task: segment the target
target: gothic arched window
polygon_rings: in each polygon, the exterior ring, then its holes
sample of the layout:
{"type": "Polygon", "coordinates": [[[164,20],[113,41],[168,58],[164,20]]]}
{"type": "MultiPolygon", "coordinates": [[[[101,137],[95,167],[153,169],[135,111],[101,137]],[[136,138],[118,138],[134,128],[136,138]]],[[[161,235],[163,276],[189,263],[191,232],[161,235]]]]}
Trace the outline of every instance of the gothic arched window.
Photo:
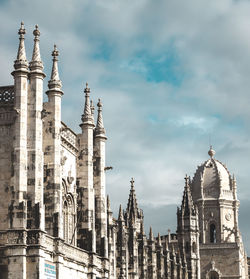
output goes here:
{"type": "Polygon", "coordinates": [[[209,279],[219,279],[219,276],[217,272],[215,271],[211,271],[209,274],[209,279]]]}
{"type": "Polygon", "coordinates": [[[72,243],[72,240],[74,232],[75,217],[74,212],[74,204],[72,196],[69,193],[65,198],[63,205],[63,209],[64,231],[64,238],[66,242],[71,243],[72,243]]]}
{"type": "Polygon", "coordinates": [[[68,193],[67,184],[63,179],[63,235],[65,242],[75,245],[73,240],[74,236],[75,224],[75,204],[73,195],[69,192],[68,193]]]}
{"type": "Polygon", "coordinates": [[[216,243],[216,228],[215,224],[212,223],[210,226],[210,243],[216,243]]]}

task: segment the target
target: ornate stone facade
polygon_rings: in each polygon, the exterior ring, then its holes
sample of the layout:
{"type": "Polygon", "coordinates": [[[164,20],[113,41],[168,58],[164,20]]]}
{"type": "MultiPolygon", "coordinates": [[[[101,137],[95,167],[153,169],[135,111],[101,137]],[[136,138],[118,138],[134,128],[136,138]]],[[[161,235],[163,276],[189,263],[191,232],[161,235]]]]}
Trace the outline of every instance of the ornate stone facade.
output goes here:
{"type": "Polygon", "coordinates": [[[118,219],[113,218],[109,199],[106,195],[105,169],[105,146],[107,138],[103,122],[101,100],[97,105],[98,109],[96,125],[94,119],[94,108],[90,99],[91,93],[87,83],[84,90],[85,96],[84,108],[80,123],[81,133],[76,135],[61,119],[61,102],[63,94],[58,68],[58,51],[55,45],[52,53],[53,63],[47,92],[48,102],[43,102],[43,81],[45,77],[39,46],[40,32],[37,25],[34,31],[34,45],[31,62],[27,62],[24,40],[25,30],[22,22],[19,32],[19,47],[12,74],[14,78],[14,86],[0,86],[0,234],[0,278],[5,279],[65,278],[94,279],[153,279],[248,278],[246,257],[238,225],[238,214],[239,202],[237,198],[235,177],[231,177],[225,166],[214,158],[214,150],[209,150],[210,159],[200,166],[192,180],[186,176],[182,203],[177,212],[177,233],[154,237],[151,227],[148,238],[144,230],[144,213],[138,206],[135,191],[135,183],[132,178],[128,203],[125,211],[120,207],[118,219]]]}

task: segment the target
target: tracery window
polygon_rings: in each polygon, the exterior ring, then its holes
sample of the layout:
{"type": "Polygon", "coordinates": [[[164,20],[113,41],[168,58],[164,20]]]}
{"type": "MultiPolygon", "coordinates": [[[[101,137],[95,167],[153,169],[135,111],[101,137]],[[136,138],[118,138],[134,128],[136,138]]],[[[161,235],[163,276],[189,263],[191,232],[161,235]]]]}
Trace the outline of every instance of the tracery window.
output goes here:
{"type": "Polygon", "coordinates": [[[216,228],[215,224],[212,223],[210,226],[210,243],[216,243],[216,228]]]}
{"type": "Polygon", "coordinates": [[[75,221],[75,205],[73,196],[71,193],[67,192],[67,186],[65,182],[63,182],[63,235],[65,242],[72,244],[74,244],[75,243],[73,237],[74,239],[75,221]]]}

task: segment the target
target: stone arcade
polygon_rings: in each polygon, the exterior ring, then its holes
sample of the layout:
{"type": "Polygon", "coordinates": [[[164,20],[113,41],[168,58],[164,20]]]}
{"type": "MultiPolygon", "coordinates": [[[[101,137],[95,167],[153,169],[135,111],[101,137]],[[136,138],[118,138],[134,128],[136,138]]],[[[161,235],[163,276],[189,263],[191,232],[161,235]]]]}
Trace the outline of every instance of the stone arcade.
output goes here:
{"type": "Polygon", "coordinates": [[[109,200],[105,192],[105,145],[107,139],[103,122],[101,101],[97,102],[98,112],[96,125],[94,121],[94,108],[90,100],[90,89],[86,83],[84,109],[80,124],[81,134],[75,134],[61,119],[61,103],[63,92],[58,70],[58,50],[54,45],[52,70],[47,92],[48,101],[43,103],[43,81],[45,77],[39,46],[40,33],[37,25],[34,31],[34,45],[31,62],[27,62],[24,41],[25,30],[22,22],[19,32],[19,47],[12,74],[14,79],[14,85],[0,87],[0,254],[0,278],[5,279],[65,278],[94,279],[102,278],[119,279],[153,279],[248,278],[246,255],[244,249],[238,224],[238,205],[236,181],[223,164],[214,158],[215,152],[210,148],[209,159],[199,166],[192,180],[186,176],[182,203],[177,212],[177,233],[154,237],[151,227],[148,238],[144,231],[143,211],[138,207],[133,178],[126,211],[120,207],[118,219],[113,218],[109,200]]]}

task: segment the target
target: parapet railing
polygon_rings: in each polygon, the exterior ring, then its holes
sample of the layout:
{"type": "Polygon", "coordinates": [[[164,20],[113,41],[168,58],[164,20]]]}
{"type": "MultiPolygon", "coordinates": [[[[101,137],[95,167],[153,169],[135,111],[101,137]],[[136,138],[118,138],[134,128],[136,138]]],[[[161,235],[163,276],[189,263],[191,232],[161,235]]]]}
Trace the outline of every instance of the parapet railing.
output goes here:
{"type": "Polygon", "coordinates": [[[0,87],[0,104],[14,104],[14,86],[12,85],[10,86],[4,86],[0,87]]]}

